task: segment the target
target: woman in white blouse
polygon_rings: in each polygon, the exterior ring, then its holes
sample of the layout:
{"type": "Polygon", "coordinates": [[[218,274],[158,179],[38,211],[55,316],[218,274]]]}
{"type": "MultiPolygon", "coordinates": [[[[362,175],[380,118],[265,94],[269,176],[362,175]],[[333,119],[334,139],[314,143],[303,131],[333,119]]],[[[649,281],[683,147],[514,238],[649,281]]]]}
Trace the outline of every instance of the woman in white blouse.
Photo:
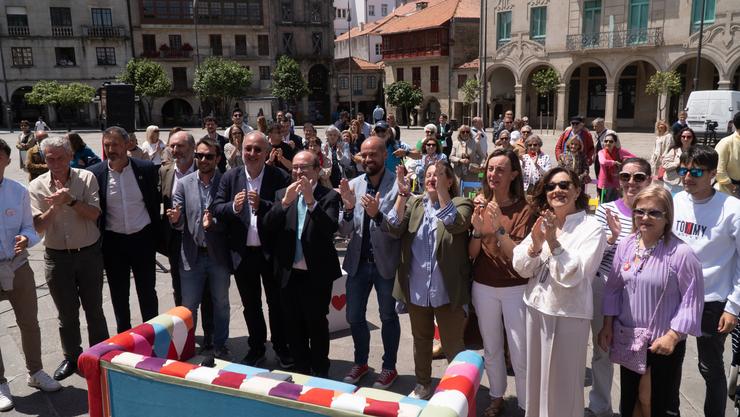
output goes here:
{"type": "Polygon", "coordinates": [[[158,126],[154,125],[149,125],[146,130],[146,140],[140,147],[143,152],[145,157],[155,165],[162,165],[162,153],[166,147],[165,143],[160,138],[160,131],[158,126]]]}
{"type": "Polygon", "coordinates": [[[667,122],[663,119],[656,122],[656,136],[653,154],[651,155],[650,162],[651,166],[655,168],[657,178],[662,180],[662,176],[658,171],[664,155],[673,147],[673,136],[668,127],[667,122]]]}
{"type": "Polygon", "coordinates": [[[528,137],[524,143],[526,152],[520,156],[522,170],[524,189],[526,193],[531,193],[539,180],[551,167],[551,161],[549,155],[540,151],[543,144],[541,138],[536,134],[528,137]]]}
{"type": "Polygon", "coordinates": [[[527,392],[526,415],[530,417],[570,417],[583,414],[584,405],[583,384],[585,373],[587,344],[593,311],[591,279],[596,272],[606,245],[606,238],[602,226],[592,217],[587,215],[588,197],[584,194],[577,174],[565,168],[557,167],[548,172],[537,185],[532,198],[533,211],[540,214],[530,233],[513,251],[513,267],[520,276],[530,278],[523,298],[527,308],[527,392]]]}

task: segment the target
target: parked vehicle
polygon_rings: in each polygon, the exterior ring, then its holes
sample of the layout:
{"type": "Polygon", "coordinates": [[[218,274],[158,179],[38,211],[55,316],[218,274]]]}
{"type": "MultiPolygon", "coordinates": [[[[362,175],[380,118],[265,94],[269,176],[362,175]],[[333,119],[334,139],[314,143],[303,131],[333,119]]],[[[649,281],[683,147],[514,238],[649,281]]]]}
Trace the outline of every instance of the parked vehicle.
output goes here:
{"type": "Polygon", "coordinates": [[[708,130],[714,129],[718,138],[731,134],[735,130],[732,121],[733,115],[740,110],[740,91],[724,90],[708,90],[704,91],[695,91],[690,94],[685,110],[688,114],[687,120],[689,127],[693,129],[698,135],[702,135],[708,130]]]}

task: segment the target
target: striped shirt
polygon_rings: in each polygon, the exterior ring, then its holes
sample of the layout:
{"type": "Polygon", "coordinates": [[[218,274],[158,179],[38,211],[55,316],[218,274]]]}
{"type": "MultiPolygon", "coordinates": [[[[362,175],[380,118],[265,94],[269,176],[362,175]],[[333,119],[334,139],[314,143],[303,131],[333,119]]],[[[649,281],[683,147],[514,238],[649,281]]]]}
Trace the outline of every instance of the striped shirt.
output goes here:
{"type": "Polygon", "coordinates": [[[608,209],[614,214],[618,216],[621,227],[619,236],[612,246],[608,243],[596,276],[606,281],[612,266],[614,255],[618,244],[632,232],[632,209],[626,205],[622,199],[616,201],[600,204],[597,209],[595,215],[596,220],[601,224],[607,237],[611,237],[611,233],[606,218],[606,209],[608,209]]]}

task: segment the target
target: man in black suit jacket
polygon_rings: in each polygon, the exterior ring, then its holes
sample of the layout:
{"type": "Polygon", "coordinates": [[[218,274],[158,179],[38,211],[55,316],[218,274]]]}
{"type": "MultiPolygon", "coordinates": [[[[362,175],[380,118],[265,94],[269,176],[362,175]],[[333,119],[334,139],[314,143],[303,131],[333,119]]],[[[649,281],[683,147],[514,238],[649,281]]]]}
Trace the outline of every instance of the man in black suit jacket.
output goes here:
{"type": "Polygon", "coordinates": [[[99,220],[99,225],[103,239],[103,252],[104,264],[119,334],[131,328],[129,301],[130,275],[133,270],[135,283],[143,322],[158,315],[158,302],[155,287],[155,262],[156,242],[159,235],[159,225],[160,195],[158,187],[158,171],[156,166],[150,162],[128,157],[126,151],[130,136],[123,128],[113,126],[103,132],[103,145],[107,159],[90,167],[98,182],[101,213],[99,220]]]}
{"type": "MultiPolygon", "coordinates": [[[[207,116],[204,120],[204,127],[207,132],[201,139],[208,138],[216,142],[220,146],[221,150],[221,155],[225,154],[224,153],[224,149],[225,145],[229,142],[228,138],[222,135],[217,132],[217,122],[214,116],[207,116]]],[[[227,167],[226,164],[226,158],[222,157],[218,164],[218,168],[221,173],[225,173],[227,167]]]]}
{"type": "MultiPolygon", "coordinates": [[[[449,158],[453,145],[452,134],[453,136],[453,128],[448,121],[448,116],[444,113],[439,116],[437,127],[437,138],[443,145],[443,153],[449,158]]],[[[422,148],[422,152],[424,151],[422,148]]]]}
{"type": "Polygon", "coordinates": [[[226,223],[226,235],[235,270],[235,279],[244,308],[244,315],[249,334],[248,342],[250,349],[243,362],[251,366],[257,366],[265,359],[267,331],[262,309],[261,286],[264,286],[269,313],[271,340],[281,366],[292,367],[293,360],[288,351],[284,322],[280,305],[278,282],[274,278],[272,258],[272,237],[264,229],[263,218],[273,205],[276,191],[288,185],[289,177],[285,171],[265,164],[269,148],[267,138],[260,131],[252,131],[243,139],[242,154],[245,166],[231,169],[221,179],[218,192],[210,209],[219,223],[226,223]]]}
{"type": "Polygon", "coordinates": [[[297,372],[326,377],[329,369],[329,334],[327,317],[333,281],[342,275],[334,242],[334,234],[338,229],[338,221],[340,197],[338,193],[318,184],[320,167],[318,158],[310,151],[301,151],[293,158],[292,171],[294,182],[284,189],[277,192],[274,205],[264,218],[263,227],[274,236],[276,273],[281,285],[281,296],[285,317],[289,327],[290,347],[296,362],[297,372]]]}
{"type": "Polygon", "coordinates": [[[289,144],[294,150],[296,152],[303,149],[303,138],[297,135],[291,131],[291,123],[289,119],[285,118],[280,121],[280,132],[282,137],[282,141],[289,144]]]}

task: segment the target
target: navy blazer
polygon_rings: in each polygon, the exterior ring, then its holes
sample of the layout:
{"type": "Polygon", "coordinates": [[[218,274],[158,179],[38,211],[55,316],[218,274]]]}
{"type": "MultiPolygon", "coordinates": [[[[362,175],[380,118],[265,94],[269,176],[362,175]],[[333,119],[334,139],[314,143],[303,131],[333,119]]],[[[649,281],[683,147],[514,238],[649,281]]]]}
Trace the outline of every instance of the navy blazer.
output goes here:
{"type": "MultiPolygon", "coordinates": [[[[314,193],[314,197],[317,203],[313,210],[307,212],[301,237],[301,242],[308,273],[313,283],[320,284],[330,284],[335,280],[342,276],[337,253],[334,243],[334,235],[338,228],[338,222],[340,195],[335,191],[317,184],[314,193]]],[[[298,210],[297,212],[297,199],[288,208],[283,208],[281,201],[285,193],[285,188],[276,193],[275,202],[270,210],[265,216],[263,228],[275,236],[275,249],[274,258],[276,270],[276,277],[280,280],[282,288],[287,285],[291,275],[295,256],[298,210]]]]}
{"type": "MultiPolygon", "coordinates": [[[[182,264],[185,270],[190,270],[191,266],[197,261],[198,249],[194,236],[202,225],[203,213],[201,205],[198,170],[181,178],[173,195],[173,205],[180,205],[182,210],[179,222],[172,227],[183,232],[182,244],[181,248],[182,264]]],[[[205,233],[206,242],[209,258],[225,266],[231,270],[231,259],[228,253],[224,231],[224,225],[216,221],[205,233]]],[[[216,170],[209,189],[211,201],[215,199],[222,174],[216,170]]]]}
{"type": "MultiPolygon", "coordinates": [[[[159,178],[158,171],[158,167],[149,161],[129,157],[128,159],[140,189],[151,223],[151,228],[155,236],[159,236],[160,228],[160,205],[161,199],[158,184],[159,178]]],[[[98,222],[99,227],[102,234],[105,230],[107,210],[107,193],[109,174],[108,160],[104,160],[87,168],[90,171],[94,174],[98,182],[99,188],[99,199],[101,211],[98,222]]]]}
{"type": "MultiPolygon", "coordinates": [[[[250,223],[250,211],[245,200],[245,206],[240,213],[235,213],[233,209],[233,202],[236,194],[247,188],[247,182],[245,166],[233,168],[225,173],[220,181],[216,197],[211,205],[211,211],[220,223],[224,224],[226,228],[226,237],[229,249],[243,258],[246,254],[247,233],[250,223]]],[[[272,251],[272,237],[264,231],[262,218],[272,207],[276,191],[286,187],[289,183],[289,176],[285,171],[265,164],[262,182],[259,192],[260,196],[260,204],[257,212],[258,222],[257,228],[263,251],[268,258],[272,251]]],[[[233,268],[238,268],[238,262],[234,262],[233,268]]]]}

